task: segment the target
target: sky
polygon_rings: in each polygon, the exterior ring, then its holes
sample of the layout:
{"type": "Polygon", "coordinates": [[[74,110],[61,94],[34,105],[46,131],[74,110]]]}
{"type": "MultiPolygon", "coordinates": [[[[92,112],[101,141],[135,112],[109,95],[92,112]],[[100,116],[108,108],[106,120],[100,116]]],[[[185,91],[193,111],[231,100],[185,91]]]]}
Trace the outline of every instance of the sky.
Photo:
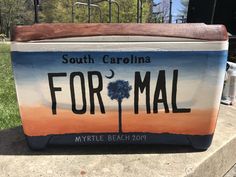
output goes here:
{"type": "MultiPolygon", "coordinates": [[[[182,3],[181,5],[181,0],[172,0],[172,11],[173,19],[172,19],[174,23],[176,18],[176,17],[173,16],[178,16],[179,14],[179,10],[183,8],[182,3]]],[[[154,3],[158,3],[164,1],[162,0],[154,0],[154,3]]],[[[167,2],[170,0],[166,0],[167,2]]]]}
{"type": "MultiPolygon", "coordinates": [[[[173,10],[172,11],[173,15],[176,15],[180,12],[178,12],[180,8],[181,10],[182,6],[180,2],[182,0],[172,0],[173,4],[171,5],[173,5],[172,8],[173,10]]],[[[154,0],[155,3],[158,3],[163,0],[154,0]]]]}

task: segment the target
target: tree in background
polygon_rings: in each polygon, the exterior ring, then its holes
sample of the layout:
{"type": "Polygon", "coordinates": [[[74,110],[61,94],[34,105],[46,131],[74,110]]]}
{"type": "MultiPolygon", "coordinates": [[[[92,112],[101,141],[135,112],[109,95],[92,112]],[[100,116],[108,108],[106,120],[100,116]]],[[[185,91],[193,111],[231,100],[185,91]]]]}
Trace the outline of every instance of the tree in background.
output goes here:
{"type": "Polygon", "coordinates": [[[10,34],[10,27],[18,24],[32,24],[33,22],[33,2],[32,2],[28,0],[0,0],[0,33],[3,33],[7,35],[8,38],[10,34]]]}
{"type": "Polygon", "coordinates": [[[45,1],[41,1],[40,6],[39,21],[42,22],[50,23],[65,22],[63,23],[67,22],[67,23],[71,21],[72,7],[72,0],[43,0],[45,1]]]}
{"type": "Polygon", "coordinates": [[[170,4],[170,0],[158,0],[160,1],[155,1],[155,4],[159,4],[153,7],[153,12],[154,12],[150,21],[150,22],[157,23],[164,23],[169,21],[169,16],[170,4]]]}
{"type": "MultiPolygon", "coordinates": [[[[170,0],[159,0],[154,2],[159,5],[157,6],[155,6],[155,12],[153,16],[154,17],[152,21],[153,22],[164,23],[169,22],[170,18],[170,0]]],[[[178,20],[182,22],[182,23],[186,20],[188,8],[189,0],[179,0],[182,6],[182,8],[177,10],[179,10],[179,13],[177,14],[173,14],[173,10],[172,11],[172,22],[173,24],[175,20],[177,24],[177,22],[178,20]]],[[[173,5],[174,2],[177,2],[174,0],[172,0],[172,9],[176,8],[173,5]]]]}
{"type": "MultiPolygon", "coordinates": [[[[72,2],[76,2],[76,0],[53,0],[47,1],[49,0],[45,0],[41,2],[41,4],[42,10],[40,14],[40,21],[43,22],[71,22],[72,10],[72,2]]],[[[127,23],[132,22],[136,22],[137,4],[137,0],[117,0],[117,1],[120,5],[120,22],[127,23]]],[[[83,23],[87,22],[88,14],[87,10],[88,8],[86,6],[76,5],[74,9],[75,9],[75,22],[78,23],[83,23]]],[[[102,2],[98,4],[96,2],[101,1],[99,0],[92,0],[91,3],[99,5],[102,11],[103,22],[107,22],[109,21],[108,12],[108,2],[106,1],[102,2]]],[[[151,1],[146,0],[148,1],[144,1],[143,6],[143,22],[147,22],[149,18],[151,12],[150,11],[150,7],[151,1]]],[[[91,8],[91,21],[94,22],[100,22],[99,13],[97,9],[93,8],[91,8]]],[[[113,3],[112,8],[112,22],[117,22],[117,8],[113,3]]],[[[87,2],[87,0],[80,0],[80,2],[88,3],[87,2]]]]}
{"type": "Polygon", "coordinates": [[[162,0],[161,4],[162,12],[163,22],[168,22],[169,21],[169,17],[170,5],[170,0],[162,0]]]}
{"type": "MultiPolygon", "coordinates": [[[[6,34],[8,38],[10,35],[10,30],[11,26],[18,25],[26,25],[33,24],[34,20],[34,0],[0,0],[0,33],[6,34]]],[[[72,16],[72,4],[77,0],[40,0],[40,4],[39,21],[48,23],[65,22],[71,22],[72,16]]],[[[137,4],[137,0],[116,0],[120,5],[120,22],[127,23],[136,22],[137,4]]],[[[81,6],[78,9],[78,5],[75,9],[75,23],[83,23],[87,22],[88,16],[87,7],[81,6]]],[[[151,10],[150,11],[151,1],[149,0],[143,0],[143,22],[149,22],[150,18],[151,10]]],[[[107,0],[106,2],[98,3],[102,11],[103,22],[108,22],[108,5],[107,0]]],[[[99,13],[95,8],[91,8],[91,22],[100,22],[99,13]]],[[[117,8],[113,3],[112,8],[112,22],[117,22],[117,8]]],[[[91,0],[91,3],[95,3],[101,0],[91,0]]],[[[87,0],[79,0],[82,2],[87,3],[87,0]]]]}
{"type": "Polygon", "coordinates": [[[189,2],[189,0],[181,0],[182,9],[180,11],[181,15],[185,15],[183,16],[187,17],[188,8],[189,2]]]}

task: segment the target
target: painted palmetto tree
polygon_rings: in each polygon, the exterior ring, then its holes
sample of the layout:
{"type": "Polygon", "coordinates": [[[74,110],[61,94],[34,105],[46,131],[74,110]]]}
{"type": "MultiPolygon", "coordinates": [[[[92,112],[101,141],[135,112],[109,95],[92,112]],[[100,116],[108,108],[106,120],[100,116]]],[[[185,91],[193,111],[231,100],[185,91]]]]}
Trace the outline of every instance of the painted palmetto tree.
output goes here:
{"type": "Polygon", "coordinates": [[[110,100],[114,100],[114,99],[118,101],[118,105],[119,123],[119,133],[122,133],[122,100],[125,98],[129,98],[130,95],[129,92],[132,88],[129,84],[129,82],[127,81],[121,80],[117,80],[117,81],[109,83],[107,88],[108,90],[108,96],[112,99],[110,100]]]}

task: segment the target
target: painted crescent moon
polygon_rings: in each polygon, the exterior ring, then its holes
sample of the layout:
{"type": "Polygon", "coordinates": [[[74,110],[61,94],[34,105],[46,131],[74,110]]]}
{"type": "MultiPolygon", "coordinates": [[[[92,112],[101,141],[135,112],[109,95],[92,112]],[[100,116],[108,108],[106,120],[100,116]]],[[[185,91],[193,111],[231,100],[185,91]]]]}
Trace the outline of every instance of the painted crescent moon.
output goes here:
{"type": "Polygon", "coordinates": [[[113,70],[111,69],[110,68],[111,74],[111,76],[104,76],[108,79],[112,79],[113,78],[115,74],[113,70]]]}

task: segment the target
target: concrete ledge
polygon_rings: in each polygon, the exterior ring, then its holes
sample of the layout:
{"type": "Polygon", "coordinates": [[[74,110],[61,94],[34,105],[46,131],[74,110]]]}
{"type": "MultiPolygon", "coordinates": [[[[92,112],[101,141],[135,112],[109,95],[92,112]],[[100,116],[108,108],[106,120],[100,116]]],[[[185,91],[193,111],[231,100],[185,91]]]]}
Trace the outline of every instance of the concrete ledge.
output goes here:
{"type": "Polygon", "coordinates": [[[182,176],[195,177],[203,176],[210,177],[218,177],[222,176],[236,163],[236,107],[221,106],[217,127],[212,145],[206,152],[197,152],[190,147],[180,146],[165,146],[161,145],[145,146],[136,146],[132,145],[118,146],[94,146],[66,147],[49,147],[46,151],[38,152],[34,152],[29,150],[26,144],[21,127],[3,131],[0,132],[0,166],[1,176],[15,176],[19,177],[30,176],[97,176],[109,177],[114,176],[140,177],[147,176],[184,177],[182,176]]]}
{"type": "Polygon", "coordinates": [[[236,177],[236,162],[235,165],[226,173],[224,177],[236,177]]]}

